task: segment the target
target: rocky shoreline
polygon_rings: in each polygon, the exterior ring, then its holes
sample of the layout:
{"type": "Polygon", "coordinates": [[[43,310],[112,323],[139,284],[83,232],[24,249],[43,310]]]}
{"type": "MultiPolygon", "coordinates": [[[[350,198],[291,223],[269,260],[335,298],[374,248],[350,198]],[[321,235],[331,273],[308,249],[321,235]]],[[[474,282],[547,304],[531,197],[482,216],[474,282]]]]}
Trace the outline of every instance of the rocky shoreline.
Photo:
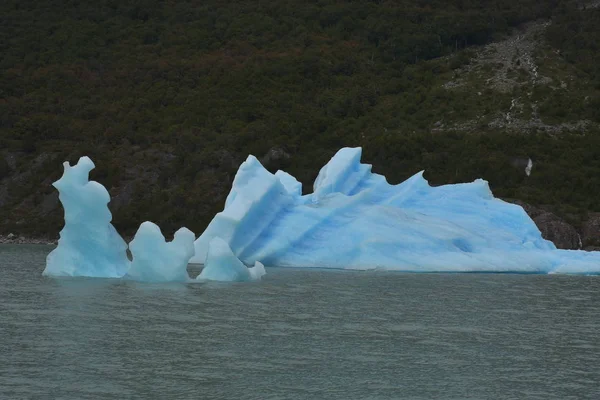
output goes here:
{"type": "Polygon", "coordinates": [[[510,202],[521,206],[533,221],[541,232],[544,239],[549,240],[554,243],[557,248],[571,250],[600,251],[600,213],[588,213],[577,228],[542,206],[537,207],[515,199],[509,199],[505,198],[504,201],[510,202]]]}
{"type": "Polygon", "coordinates": [[[0,235],[0,244],[31,244],[52,245],[56,245],[58,241],[53,239],[45,238],[30,238],[22,236],[16,235],[11,233],[7,235],[0,235]]]}

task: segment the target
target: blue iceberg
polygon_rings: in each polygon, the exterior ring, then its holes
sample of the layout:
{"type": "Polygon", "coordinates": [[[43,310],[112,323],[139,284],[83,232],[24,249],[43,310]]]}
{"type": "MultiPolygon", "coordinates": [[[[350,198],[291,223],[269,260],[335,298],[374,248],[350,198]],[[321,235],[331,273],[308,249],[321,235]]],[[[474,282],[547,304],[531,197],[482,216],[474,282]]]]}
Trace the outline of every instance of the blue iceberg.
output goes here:
{"type": "Polygon", "coordinates": [[[64,276],[121,277],[128,271],[130,264],[126,253],[127,245],[111,223],[112,217],[107,205],[111,199],[108,192],[100,183],[93,181],[89,181],[89,173],[95,166],[91,159],[87,157],[81,157],[76,165],[72,166],[67,162],[63,163],[64,169],[63,176],[52,185],[59,191],[59,198],[64,208],[64,215],[65,225],[61,232],[58,247],[48,255],[45,269],[42,275],[64,276]]]}
{"type": "Polygon", "coordinates": [[[133,260],[130,268],[127,273],[127,277],[138,281],[155,282],[184,282],[190,280],[187,270],[188,262],[194,254],[194,246],[195,234],[186,228],[181,228],[175,233],[173,241],[167,243],[159,227],[154,223],[147,221],[141,224],[134,238],[129,244],[133,260]]]}
{"type": "Polygon", "coordinates": [[[270,173],[252,155],[240,166],[222,212],[218,213],[195,243],[195,255],[191,262],[204,262],[215,237],[224,240],[237,258],[248,266],[259,260],[268,266],[352,269],[382,269],[417,272],[468,271],[547,273],[598,273],[600,269],[600,253],[592,252],[557,250],[553,243],[542,238],[540,231],[521,207],[494,198],[486,181],[479,179],[471,183],[431,187],[420,172],[398,185],[390,185],[383,176],[371,172],[371,165],[360,163],[362,148],[343,148],[320,171],[313,188],[313,193],[303,196],[297,179],[284,172],[270,173]]]}
{"type": "MultiPolygon", "coordinates": [[[[110,200],[109,192],[99,182],[89,181],[89,173],[94,167],[94,163],[87,157],[82,157],[75,166],[65,163],[63,176],[53,184],[59,190],[59,198],[65,211],[65,226],[61,232],[58,246],[48,255],[45,269],[42,275],[55,276],[78,276],[112,278],[124,278],[147,282],[187,282],[191,281],[187,271],[189,260],[195,253],[194,242],[195,234],[186,228],[181,228],[175,233],[173,241],[167,243],[159,227],[153,223],[148,221],[141,224],[134,238],[128,245],[134,260],[130,262],[127,256],[127,245],[111,223],[112,216],[107,206],[110,200]]],[[[212,259],[208,270],[204,275],[209,279],[246,281],[259,279],[264,272],[264,267],[247,269],[229,250],[230,256],[212,259]]]]}
{"type": "Polygon", "coordinates": [[[215,281],[238,282],[246,282],[259,280],[265,273],[264,265],[257,261],[253,268],[247,268],[233,253],[228,245],[223,239],[216,237],[209,244],[207,257],[205,261],[203,270],[196,279],[202,281],[210,280],[215,281]]]}
{"type": "Polygon", "coordinates": [[[294,177],[282,170],[272,175],[252,155],[240,166],[222,212],[218,213],[198,240],[186,227],[178,230],[172,242],[167,243],[158,226],[144,221],[129,246],[134,261],[127,259],[127,245],[111,224],[112,216],[107,206],[110,200],[108,192],[101,184],[89,180],[89,173],[95,166],[88,157],[82,157],[74,167],[64,162],[64,175],[54,183],[65,211],[65,228],[61,231],[58,247],[48,255],[44,275],[125,278],[149,282],[189,282],[187,267],[189,261],[204,264],[204,269],[195,280],[244,281],[258,280],[265,272],[264,266],[351,269],[381,269],[420,272],[502,272],[600,274],[600,252],[558,250],[550,241],[543,239],[539,230],[521,207],[494,198],[486,181],[479,179],[471,183],[431,187],[420,172],[398,185],[390,185],[383,176],[373,173],[370,165],[361,163],[361,148],[343,148],[320,170],[311,194],[302,195],[302,186],[294,177]]]}

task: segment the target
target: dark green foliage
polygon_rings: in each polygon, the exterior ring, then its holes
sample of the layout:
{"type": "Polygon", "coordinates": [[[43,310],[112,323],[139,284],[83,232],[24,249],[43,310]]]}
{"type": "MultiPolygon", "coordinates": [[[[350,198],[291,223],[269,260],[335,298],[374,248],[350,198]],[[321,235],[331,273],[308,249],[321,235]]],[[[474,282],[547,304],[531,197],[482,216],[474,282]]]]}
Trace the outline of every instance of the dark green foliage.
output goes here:
{"type": "Polygon", "coordinates": [[[579,74],[578,78],[586,80],[590,82],[588,90],[581,92],[576,98],[566,97],[557,92],[550,100],[545,102],[542,113],[560,118],[569,117],[585,118],[600,123],[600,8],[587,8],[576,3],[567,3],[555,17],[547,32],[547,40],[558,50],[565,61],[575,66],[579,74]]]}
{"type": "Polygon", "coordinates": [[[0,157],[0,179],[2,179],[9,175],[9,174],[11,171],[9,166],[8,163],[4,157],[0,157]]]}
{"type": "Polygon", "coordinates": [[[569,135],[553,136],[546,134],[508,134],[504,132],[489,132],[484,134],[417,134],[397,136],[381,145],[374,143],[366,147],[365,158],[373,161],[375,170],[386,175],[397,182],[408,177],[409,173],[424,169],[426,178],[433,184],[468,182],[483,176],[488,181],[496,196],[521,199],[534,204],[569,204],[582,209],[599,210],[594,194],[600,189],[600,177],[597,173],[600,167],[600,157],[597,151],[600,141],[597,131],[595,135],[569,135]],[[532,174],[528,178],[522,169],[517,169],[511,165],[510,158],[523,156],[532,158],[534,163],[532,174]]]}
{"type": "MultiPolygon", "coordinates": [[[[423,168],[433,183],[454,183],[481,177],[488,179],[496,194],[540,203],[566,204],[582,209],[596,209],[600,161],[595,155],[597,135],[508,135],[486,129],[485,134],[430,133],[438,121],[461,123],[510,105],[510,95],[487,96],[487,104],[470,92],[445,90],[440,86],[471,59],[468,47],[501,38],[511,27],[559,12],[565,14],[564,20],[555,19],[550,36],[566,52],[564,56],[597,82],[597,40],[561,39],[561,33],[573,27],[582,38],[599,27],[598,22],[555,0],[334,1],[266,0],[205,1],[101,0],[95,2],[8,0],[0,2],[0,143],[9,151],[18,153],[25,169],[41,154],[53,154],[52,162],[31,171],[0,210],[4,226],[39,234],[58,231],[59,210],[42,218],[34,217],[25,199],[30,194],[32,204],[44,203],[36,191],[45,191],[61,171],[60,161],[88,154],[98,165],[91,175],[115,194],[130,186],[131,198],[113,207],[115,225],[128,235],[145,219],[153,220],[170,232],[184,224],[199,233],[223,204],[237,167],[249,153],[262,158],[272,147],[284,148],[292,157],[280,165],[299,178],[309,191],[320,167],[342,146],[365,146],[365,161],[396,183],[423,168]],[[510,156],[531,156],[536,163],[531,179],[509,165],[510,156]]],[[[556,104],[542,104],[541,113],[576,115],[598,120],[598,100],[592,96],[585,107],[556,98],[556,104]]]]}

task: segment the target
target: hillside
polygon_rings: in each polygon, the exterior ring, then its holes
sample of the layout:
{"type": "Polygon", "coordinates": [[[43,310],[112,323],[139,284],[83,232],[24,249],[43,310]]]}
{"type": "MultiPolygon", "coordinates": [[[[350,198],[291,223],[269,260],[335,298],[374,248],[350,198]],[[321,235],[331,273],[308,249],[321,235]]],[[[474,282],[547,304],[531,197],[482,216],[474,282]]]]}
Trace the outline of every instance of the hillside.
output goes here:
{"type": "Polygon", "coordinates": [[[223,204],[238,164],[253,153],[272,171],[283,168],[301,180],[308,192],[319,169],[340,146],[364,146],[364,160],[395,183],[424,168],[432,184],[464,182],[483,176],[498,196],[521,200],[561,215],[579,229],[591,213],[600,211],[596,195],[600,190],[600,51],[600,11],[595,3],[550,0],[498,1],[332,1],[168,1],[148,0],[132,2],[26,1],[8,0],[0,3],[0,234],[56,237],[62,223],[62,212],[51,183],[61,175],[61,163],[88,154],[98,166],[91,176],[110,189],[115,226],[128,236],[147,218],[159,224],[168,236],[183,224],[199,234],[223,204]],[[526,176],[519,161],[531,158],[534,164],[531,176],[526,176]]]}

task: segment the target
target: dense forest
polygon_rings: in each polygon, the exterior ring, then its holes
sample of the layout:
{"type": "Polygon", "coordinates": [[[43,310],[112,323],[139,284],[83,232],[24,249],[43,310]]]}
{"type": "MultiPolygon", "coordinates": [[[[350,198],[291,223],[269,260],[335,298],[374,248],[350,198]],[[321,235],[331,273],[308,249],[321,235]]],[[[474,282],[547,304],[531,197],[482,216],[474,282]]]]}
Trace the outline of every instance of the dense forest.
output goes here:
{"type": "MultiPolygon", "coordinates": [[[[159,1],[3,0],[0,9],[0,232],[56,237],[63,218],[51,182],[62,174],[61,162],[89,154],[98,167],[91,176],[110,189],[115,226],[128,236],[147,218],[159,224],[168,236],[183,224],[198,234],[222,207],[236,169],[249,153],[258,156],[269,170],[284,169],[298,178],[309,192],[320,167],[342,146],[364,146],[363,160],[394,184],[423,169],[432,184],[464,182],[480,177],[488,180],[495,195],[550,206],[575,222],[590,211],[599,211],[600,169],[600,9],[582,2],[551,0],[340,1],[260,0],[159,1]],[[535,76],[544,75],[546,80],[515,84],[510,90],[495,90],[486,80],[472,78],[473,62],[485,45],[505,40],[536,20],[546,23],[538,48],[532,51],[535,76]],[[530,102],[521,113],[536,120],[525,130],[497,124],[499,110],[512,110],[517,97],[530,102]],[[516,158],[534,159],[534,168],[530,177],[510,162],[516,158]],[[449,90],[446,84],[460,76],[463,85],[449,90]]],[[[517,68],[507,73],[516,83],[525,72],[517,68]]]]}

